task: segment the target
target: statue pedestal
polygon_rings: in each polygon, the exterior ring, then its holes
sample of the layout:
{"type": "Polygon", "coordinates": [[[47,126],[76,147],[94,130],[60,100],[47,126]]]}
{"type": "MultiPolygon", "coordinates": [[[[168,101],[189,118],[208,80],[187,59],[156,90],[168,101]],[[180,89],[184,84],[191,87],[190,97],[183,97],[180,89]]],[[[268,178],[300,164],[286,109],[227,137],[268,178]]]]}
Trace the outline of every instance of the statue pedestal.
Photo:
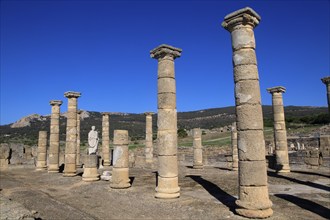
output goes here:
{"type": "Polygon", "coordinates": [[[97,168],[98,160],[98,156],[96,155],[84,155],[83,159],[84,163],[84,172],[82,176],[82,180],[85,181],[89,182],[92,181],[97,181],[100,179],[99,176],[97,168]]]}

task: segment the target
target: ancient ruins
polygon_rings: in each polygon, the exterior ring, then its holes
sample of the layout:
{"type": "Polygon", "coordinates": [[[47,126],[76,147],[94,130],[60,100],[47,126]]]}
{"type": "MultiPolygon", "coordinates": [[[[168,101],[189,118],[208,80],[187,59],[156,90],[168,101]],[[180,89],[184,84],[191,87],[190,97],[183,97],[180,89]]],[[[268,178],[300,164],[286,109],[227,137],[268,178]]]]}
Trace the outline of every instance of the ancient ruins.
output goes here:
{"type": "MultiPolygon", "coordinates": [[[[50,100],[51,108],[49,142],[47,146],[47,131],[39,131],[38,147],[13,146],[1,143],[0,154],[1,186],[1,209],[5,208],[6,219],[111,219],[221,219],[263,218],[278,219],[314,219],[318,217],[329,219],[330,204],[329,200],[330,135],[323,133],[312,136],[287,136],[282,93],[287,92],[283,85],[266,89],[272,96],[272,104],[274,123],[272,138],[266,140],[267,133],[264,129],[254,31],[262,18],[253,9],[246,7],[226,15],[221,26],[231,34],[233,70],[235,91],[235,114],[225,127],[220,128],[222,133],[229,133],[228,137],[217,137],[215,141],[228,141],[228,149],[214,147],[203,139],[204,131],[199,125],[189,130],[186,139],[191,141],[178,150],[178,124],[174,59],[181,57],[182,49],[163,44],[150,51],[150,57],[158,60],[157,79],[157,113],[149,112],[139,115],[140,119],[145,117],[145,138],[141,147],[131,148],[132,140],[129,131],[112,125],[114,129],[112,142],[110,136],[110,122],[111,112],[101,112],[102,133],[101,138],[102,143],[99,150],[99,135],[94,124],[86,123],[91,128],[85,141],[82,137],[83,110],[78,110],[78,100],[80,92],[69,91],[64,93],[67,101],[65,149],[60,150],[60,107],[64,101],[58,100],[50,100]],[[157,115],[157,131],[153,130],[153,114],[157,115]],[[318,203],[309,198],[314,196],[319,198],[318,203]],[[25,205],[15,204],[15,198],[25,205]],[[17,161],[11,158],[15,153],[17,161]],[[157,132],[157,138],[152,137],[157,132]],[[17,212],[13,218],[12,212],[17,212]],[[24,164],[24,160],[31,163],[24,164]],[[296,195],[306,196],[301,198],[296,195]]],[[[330,114],[330,76],[321,79],[326,86],[330,114]]]]}

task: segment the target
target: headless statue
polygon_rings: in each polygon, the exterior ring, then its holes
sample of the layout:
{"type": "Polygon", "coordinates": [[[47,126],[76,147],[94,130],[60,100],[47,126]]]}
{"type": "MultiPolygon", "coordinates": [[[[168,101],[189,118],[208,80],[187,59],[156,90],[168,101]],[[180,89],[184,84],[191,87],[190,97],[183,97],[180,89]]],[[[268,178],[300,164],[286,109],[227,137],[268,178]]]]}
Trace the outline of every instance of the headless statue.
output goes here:
{"type": "Polygon", "coordinates": [[[95,126],[91,126],[92,130],[88,133],[88,142],[89,146],[88,153],[90,155],[95,154],[97,153],[98,143],[99,142],[98,133],[99,132],[95,131],[95,126]]]}

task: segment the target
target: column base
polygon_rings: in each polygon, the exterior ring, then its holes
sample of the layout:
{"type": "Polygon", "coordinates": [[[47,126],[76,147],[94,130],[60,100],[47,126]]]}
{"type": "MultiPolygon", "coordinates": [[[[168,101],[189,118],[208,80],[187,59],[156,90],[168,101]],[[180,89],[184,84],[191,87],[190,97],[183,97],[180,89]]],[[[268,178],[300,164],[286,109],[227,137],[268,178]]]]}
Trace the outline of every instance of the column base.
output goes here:
{"type": "Polygon", "coordinates": [[[179,198],[180,196],[180,192],[176,193],[168,193],[156,192],[155,197],[155,198],[166,199],[172,199],[179,198]]]}
{"type": "Polygon", "coordinates": [[[43,171],[47,170],[47,167],[36,167],[36,171],[43,171]]]}
{"type": "Polygon", "coordinates": [[[63,177],[73,177],[77,175],[77,173],[65,173],[64,172],[63,177]]]}
{"type": "Polygon", "coordinates": [[[277,169],[276,172],[281,173],[289,173],[290,171],[290,166],[287,164],[280,164],[282,165],[277,165],[277,169]]]}
{"type": "Polygon", "coordinates": [[[193,169],[203,169],[203,165],[193,165],[193,169]]]}
{"type": "Polygon", "coordinates": [[[110,161],[103,161],[103,166],[110,166],[111,165],[110,161]]]}
{"type": "Polygon", "coordinates": [[[57,164],[49,164],[48,167],[48,173],[58,173],[59,171],[59,165],[57,164]]]}
{"type": "Polygon", "coordinates": [[[131,186],[129,176],[129,168],[116,168],[114,167],[112,171],[112,176],[111,180],[110,187],[116,189],[121,189],[128,188],[131,186]]]}
{"type": "Polygon", "coordinates": [[[100,179],[99,176],[100,176],[97,171],[97,170],[96,166],[95,168],[84,168],[84,172],[82,176],[82,180],[88,182],[94,181],[98,181],[100,179]]]}
{"type": "Polygon", "coordinates": [[[235,210],[237,214],[248,218],[267,218],[271,216],[272,216],[273,212],[274,211],[270,208],[262,210],[252,210],[240,208],[236,209],[235,210]]]}

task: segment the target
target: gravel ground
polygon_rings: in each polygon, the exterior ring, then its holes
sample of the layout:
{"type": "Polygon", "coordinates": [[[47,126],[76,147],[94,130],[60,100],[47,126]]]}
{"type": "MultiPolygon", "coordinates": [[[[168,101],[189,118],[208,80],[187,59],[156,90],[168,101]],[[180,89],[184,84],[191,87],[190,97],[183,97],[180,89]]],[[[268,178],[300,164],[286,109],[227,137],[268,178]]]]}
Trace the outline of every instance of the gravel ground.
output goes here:
{"type": "MultiPolygon", "coordinates": [[[[79,175],[72,177],[63,177],[61,173],[49,174],[45,171],[35,171],[34,166],[12,166],[7,170],[0,173],[0,206],[1,219],[51,219],[187,219],[247,219],[234,214],[235,202],[237,195],[237,172],[229,170],[225,167],[206,167],[202,170],[195,170],[184,166],[180,166],[179,184],[181,188],[181,195],[179,199],[164,200],[154,198],[156,179],[155,170],[135,168],[129,169],[133,187],[123,190],[110,189],[108,181],[83,182],[81,175],[83,170],[79,169],[79,175]]],[[[288,219],[292,220],[299,219],[330,219],[330,171],[324,167],[317,170],[308,169],[304,166],[292,167],[292,172],[287,174],[277,174],[270,169],[268,173],[269,191],[273,205],[274,215],[268,219],[288,219]]],[[[101,169],[99,173],[103,171],[108,169],[101,169]]]]}

